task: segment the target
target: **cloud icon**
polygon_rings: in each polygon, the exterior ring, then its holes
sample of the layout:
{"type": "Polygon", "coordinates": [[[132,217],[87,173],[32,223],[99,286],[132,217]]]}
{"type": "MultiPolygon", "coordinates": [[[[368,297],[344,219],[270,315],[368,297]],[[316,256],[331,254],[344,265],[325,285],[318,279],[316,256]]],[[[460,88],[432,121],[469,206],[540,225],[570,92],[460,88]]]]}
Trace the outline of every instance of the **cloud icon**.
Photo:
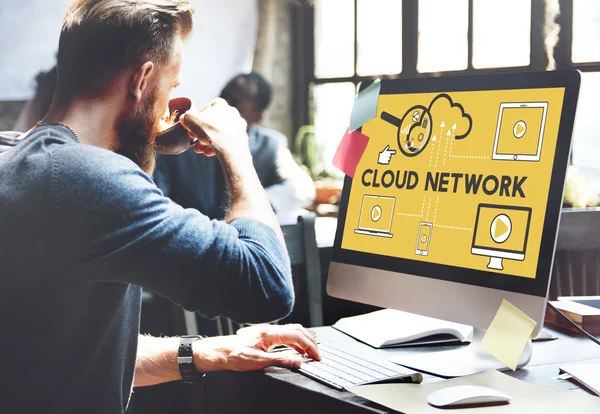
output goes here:
{"type": "MultiPolygon", "coordinates": [[[[470,133],[472,126],[472,117],[465,112],[462,104],[454,103],[448,94],[443,93],[438,95],[433,99],[428,107],[421,105],[415,105],[408,109],[401,118],[385,111],[381,112],[381,119],[397,128],[398,147],[404,156],[411,157],[417,156],[424,151],[434,134],[440,138],[445,137],[458,139],[464,139],[470,133]]],[[[437,140],[434,136],[433,141],[437,140]]]]}
{"type": "Polygon", "coordinates": [[[472,127],[472,119],[470,115],[465,112],[461,104],[454,103],[449,95],[445,94],[440,94],[433,99],[429,106],[429,111],[435,123],[434,130],[438,127],[444,129],[443,133],[449,135],[454,135],[455,139],[463,139],[468,135],[472,127]]]}

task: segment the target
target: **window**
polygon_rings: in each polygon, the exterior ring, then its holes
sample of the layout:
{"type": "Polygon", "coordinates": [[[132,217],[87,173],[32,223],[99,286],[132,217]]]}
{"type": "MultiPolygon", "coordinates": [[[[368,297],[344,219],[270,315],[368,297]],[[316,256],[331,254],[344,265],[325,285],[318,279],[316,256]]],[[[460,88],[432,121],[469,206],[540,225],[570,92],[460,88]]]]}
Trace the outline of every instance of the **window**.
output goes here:
{"type": "MultiPolygon", "coordinates": [[[[321,168],[327,169],[326,166],[330,166],[339,142],[348,126],[349,119],[352,108],[355,91],[355,85],[351,82],[343,82],[341,83],[327,83],[314,85],[311,89],[314,105],[314,116],[315,136],[319,138],[317,145],[320,151],[322,158],[322,163],[321,168]]],[[[335,171],[327,171],[331,174],[335,171]]]]}
{"type": "Polygon", "coordinates": [[[398,74],[402,71],[402,49],[401,45],[402,29],[402,2],[394,0],[358,0],[357,5],[357,74],[361,76],[398,74]]]}
{"type": "Polygon", "coordinates": [[[530,62],[531,14],[531,0],[502,0],[501,2],[492,0],[478,0],[473,2],[473,68],[491,68],[528,66],[530,62]]]}
{"type": "MultiPolygon", "coordinates": [[[[596,96],[600,95],[600,46],[600,2],[593,0],[360,0],[313,0],[314,19],[308,19],[310,40],[314,46],[315,59],[314,66],[308,65],[302,78],[311,98],[309,108],[299,112],[297,124],[315,123],[315,139],[322,156],[322,165],[330,166],[333,155],[348,124],[355,91],[360,82],[381,77],[406,77],[443,76],[447,74],[469,74],[481,72],[545,70],[549,61],[556,61],[558,69],[575,68],[584,71],[573,143],[573,163],[594,168],[597,163],[592,155],[600,152],[600,137],[595,136],[600,127],[597,114],[596,96]],[[546,49],[544,28],[555,6],[561,9],[555,20],[560,26],[559,45],[546,49]]],[[[329,173],[338,173],[330,168],[329,173]]]]}
{"type": "Polygon", "coordinates": [[[418,12],[418,58],[417,69],[420,73],[458,70],[463,70],[467,68],[468,64],[468,0],[420,0],[418,12]]]}
{"type": "Polygon", "coordinates": [[[337,175],[342,174],[330,167],[336,149],[348,125],[357,85],[363,80],[375,76],[399,74],[402,70],[402,1],[396,0],[314,0],[314,39],[315,55],[314,80],[310,88],[312,119],[322,159],[321,165],[331,174],[337,175]]]}
{"type": "Polygon", "coordinates": [[[352,76],[354,72],[354,7],[353,0],[320,0],[315,5],[315,77],[326,78],[344,76],[352,76]]]}
{"type": "MultiPolygon", "coordinates": [[[[572,34],[572,41],[563,48],[562,53],[567,54],[570,50],[570,56],[566,56],[564,66],[578,69],[582,71],[582,78],[573,137],[572,152],[571,156],[573,164],[579,167],[598,169],[597,155],[600,150],[600,137],[598,133],[600,126],[600,121],[598,117],[598,108],[597,97],[600,93],[600,50],[597,45],[600,44],[600,3],[595,0],[578,0],[570,2],[563,1],[560,3],[561,13],[573,17],[564,23],[560,35],[569,39],[569,35],[572,34]]],[[[557,56],[558,61],[562,56],[557,56]]]]}
{"type": "Polygon", "coordinates": [[[600,72],[583,72],[578,105],[573,135],[572,152],[572,160],[574,165],[585,167],[597,168],[598,162],[598,154],[600,154],[600,119],[598,116],[598,110],[597,97],[600,92],[600,72]]]}
{"type": "Polygon", "coordinates": [[[573,2],[573,26],[572,61],[578,63],[600,61],[600,49],[597,42],[600,38],[600,4],[595,0],[578,0],[573,2]]]}

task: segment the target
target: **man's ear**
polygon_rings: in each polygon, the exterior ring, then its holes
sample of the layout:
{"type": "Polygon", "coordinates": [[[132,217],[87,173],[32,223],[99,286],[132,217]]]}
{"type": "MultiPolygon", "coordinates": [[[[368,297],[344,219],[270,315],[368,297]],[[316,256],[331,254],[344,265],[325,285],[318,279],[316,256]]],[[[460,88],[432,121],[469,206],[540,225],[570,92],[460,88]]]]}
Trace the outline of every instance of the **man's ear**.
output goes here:
{"type": "Polygon", "coordinates": [[[144,91],[148,85],[149,78],[154,70],[154,65],[152,61],[147,61],[136,70],[132,75],[129,84],[129,92],[136,102],[141,101],[142,97],[144,91]]]}

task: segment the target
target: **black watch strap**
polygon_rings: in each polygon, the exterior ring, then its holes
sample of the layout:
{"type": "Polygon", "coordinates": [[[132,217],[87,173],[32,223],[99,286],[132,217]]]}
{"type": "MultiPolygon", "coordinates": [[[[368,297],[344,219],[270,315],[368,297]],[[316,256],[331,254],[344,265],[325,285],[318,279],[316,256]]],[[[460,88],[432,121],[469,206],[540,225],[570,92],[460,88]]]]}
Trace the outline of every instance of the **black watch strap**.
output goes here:
{"type": "Polygon", "coordinates": [[[196,341],[204,338],[205,337],[194,335],[190,335],[188,336],[181,336],[180,338],[178,354],[178,367],[183,381],[187,383],[192,383],[199,382],[203,379],[205,375],[198,372],[195,367],[193,359],[192,344],[196,341]]]}

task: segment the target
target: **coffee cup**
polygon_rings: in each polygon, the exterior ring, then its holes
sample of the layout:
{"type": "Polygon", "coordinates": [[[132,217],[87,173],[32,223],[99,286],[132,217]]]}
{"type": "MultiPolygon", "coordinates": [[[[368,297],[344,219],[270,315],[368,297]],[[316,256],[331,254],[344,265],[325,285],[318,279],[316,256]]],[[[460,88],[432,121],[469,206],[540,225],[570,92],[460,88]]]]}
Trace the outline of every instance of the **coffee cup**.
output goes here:
{"type": "Polygon", "coordinates": [[[188,131],[180,124],[179,120],[182,114],[191,109],[192,105],[191,99],[184,97],[173,98],[169,102],[169,118],[171,122],[167,122],[167,128],[157,134],[155,142],[155,151],[162,154],[174,155],[181,154],[193,146],[196,142],[198,138],[192,138],[188,135],[188,131]]]}

